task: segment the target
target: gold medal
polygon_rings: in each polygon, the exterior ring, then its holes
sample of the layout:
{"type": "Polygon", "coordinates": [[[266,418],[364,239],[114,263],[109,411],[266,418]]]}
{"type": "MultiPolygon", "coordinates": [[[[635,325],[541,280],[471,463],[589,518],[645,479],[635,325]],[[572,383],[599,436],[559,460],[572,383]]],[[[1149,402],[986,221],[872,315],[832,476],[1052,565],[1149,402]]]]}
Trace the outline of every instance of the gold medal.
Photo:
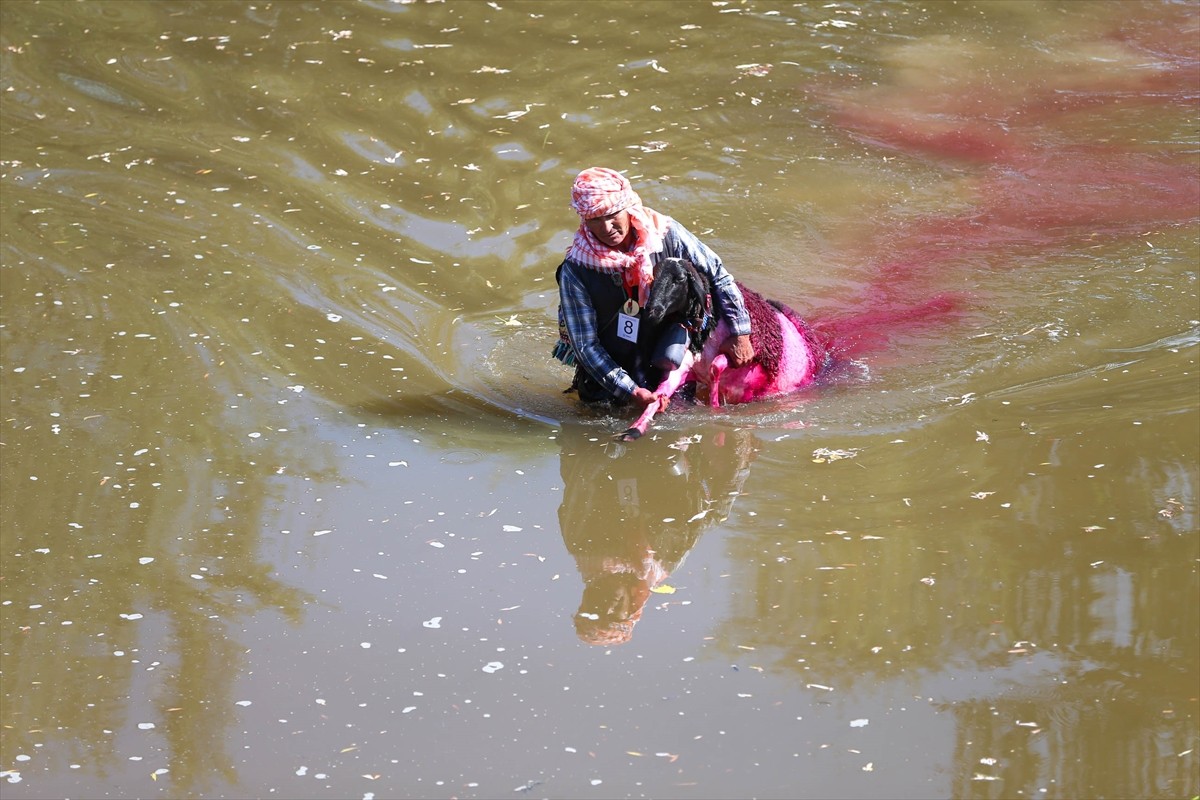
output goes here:
{"type": "Polygon", "coordinates": [[[622,309],[625,314],[629,316],[635,316],[639,313],[640,308],[637,302],[631,298],[625,302],[622,309]]]}

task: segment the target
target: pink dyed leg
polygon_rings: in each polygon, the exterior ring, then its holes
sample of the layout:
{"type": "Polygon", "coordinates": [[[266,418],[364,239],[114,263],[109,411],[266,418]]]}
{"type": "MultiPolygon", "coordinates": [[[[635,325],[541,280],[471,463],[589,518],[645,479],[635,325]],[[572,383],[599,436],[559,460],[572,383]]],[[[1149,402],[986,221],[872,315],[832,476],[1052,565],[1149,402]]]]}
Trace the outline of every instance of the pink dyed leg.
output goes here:
{"type": "Polygon", "coordinates": [[[687,352],[680,367],[670,372],[664,380],[654,392],[659,401],[648,404],[637,420],[625,431],[617,437],[625,441],[632,441],[645,434],[655,415],[666,407],[671,397],[690,377],[694,358],[692,352],[687,352]]]}
{"type": "Polygon", "coordinates": [[[660,397],[657,402],[653,402],[646,406],[639,418],[627,429],[616,437],[624,441],[631,441],[641,437],[646,432],[654,417],[663,408],[663,401],[660,397]]]}
{"type": "Polygon", "coordinates": [[[722,374],[728,366],[728,358],[723,354],[719,354],[713,360],[710,366],[709,383],[709,405],[714,408],[720,407],[720,378],[722,374]]]}

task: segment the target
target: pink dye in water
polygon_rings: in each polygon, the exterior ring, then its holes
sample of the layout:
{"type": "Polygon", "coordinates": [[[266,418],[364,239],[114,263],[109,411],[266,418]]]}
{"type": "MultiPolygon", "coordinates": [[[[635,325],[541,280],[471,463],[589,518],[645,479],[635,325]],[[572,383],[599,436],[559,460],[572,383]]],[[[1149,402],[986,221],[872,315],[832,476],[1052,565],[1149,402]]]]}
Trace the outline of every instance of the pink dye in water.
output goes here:
{"type": "MultiPolygon", "coordinates": [[[[1103,240],[1140,235],[1156,228],[1200,221],[1200,167],[1194,145],[1141,144],[1174,113],[1195,117],[1200,94],[1200,5],[1122,3],[1112,6],[1117,21],[1107,30],[1068,44],[1045,63],[975,65],[976,53],[950,52],[950,68],[922,67],[921,56],[944,65],[946,52],[923,52],[909,44],[900,70],[908,83],[868,89],[826,89],[819,92],[837,125],[861,142],[966,171],[967,208],[953,213],[904,219],[866,238],[857,257],[869,266],[870,279],[859,298],[839,299],[838,311],[813,323],[836,354],[845,357],[883,346],[896,332],[948,321],[969,304],[969,297],[937,288],[953,266],[1013,266],[1103,240]]],[[[932,40],[928,48],[947,47],[945,40],[932,40]]]]}

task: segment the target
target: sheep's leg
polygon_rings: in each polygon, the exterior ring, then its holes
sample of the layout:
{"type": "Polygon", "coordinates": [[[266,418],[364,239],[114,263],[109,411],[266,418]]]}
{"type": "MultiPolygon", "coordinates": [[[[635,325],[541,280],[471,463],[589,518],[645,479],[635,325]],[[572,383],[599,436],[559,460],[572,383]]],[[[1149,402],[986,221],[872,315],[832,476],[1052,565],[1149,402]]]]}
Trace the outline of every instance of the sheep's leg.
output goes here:
{"type": "Polygon", "coordinates": [[[656,414],[665,409],[674,393],[685,383],[691,374],[691,368],[694,362],[694,356],[690,351],[686,351],[682,363],[679,367],[671,371],[655,391],[657,402],[653,402],[647,405],[640,416],[628,429],[617,437],[624,441],[632,441],[645,434],[656,414]]]}
{"type": "Polygon", "coordinates": [[[720,407],[720,377],[728,366],[728,358],[723,354],[719,354],[712,361],[710,366],[709,383],[709,405],[714,408],[720,407]]]}
{"type": "Polygon", "coordinates": [[[627,429],[616,437],[622,441],[632,441],[638,439],[645,433],[655,416],[663,407],[663,402],[661,397],[657,397],[656,401],[647,405],[637,420],[627,429]]]}

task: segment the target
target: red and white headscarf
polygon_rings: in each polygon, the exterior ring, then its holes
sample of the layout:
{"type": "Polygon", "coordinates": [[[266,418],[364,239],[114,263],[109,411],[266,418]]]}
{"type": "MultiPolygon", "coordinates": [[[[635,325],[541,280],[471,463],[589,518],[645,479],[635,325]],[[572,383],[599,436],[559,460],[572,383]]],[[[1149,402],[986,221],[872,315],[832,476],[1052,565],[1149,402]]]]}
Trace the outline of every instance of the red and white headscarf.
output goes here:
{"type": "Polygon", "coordinates": [[[670,218],[644,206],[628,180],[615,170],[594,166],[579,173],[572,187],[572,208],[581,216],[581,224],[567,253],[568,258],[594,270],[621,274],[627,285],[639,284],[639,301],[645,302],[653,276],[652,254],[660,250],[670,218]],[[594,237],[582,221],[615,213],[622,210],[628,211],[637,241],[631,250],[623,251],[605,244],[594,237]]]}

